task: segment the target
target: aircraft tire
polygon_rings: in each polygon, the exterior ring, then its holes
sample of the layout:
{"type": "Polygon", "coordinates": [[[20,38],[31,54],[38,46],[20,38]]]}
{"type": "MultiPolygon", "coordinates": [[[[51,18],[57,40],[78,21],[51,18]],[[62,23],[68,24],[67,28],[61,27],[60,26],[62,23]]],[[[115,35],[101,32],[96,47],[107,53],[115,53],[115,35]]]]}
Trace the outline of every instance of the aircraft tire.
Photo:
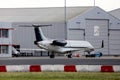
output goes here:
{"type": "Polygon", "coordinates": [[[72,54],[68,54],[68,58],[72,58],[72,54]]]}
{"type": "Polygon", "coordinates": [[[55,58],[55,55],[51,54],[53,55],[50,55],[50,58],[55,58]]]}

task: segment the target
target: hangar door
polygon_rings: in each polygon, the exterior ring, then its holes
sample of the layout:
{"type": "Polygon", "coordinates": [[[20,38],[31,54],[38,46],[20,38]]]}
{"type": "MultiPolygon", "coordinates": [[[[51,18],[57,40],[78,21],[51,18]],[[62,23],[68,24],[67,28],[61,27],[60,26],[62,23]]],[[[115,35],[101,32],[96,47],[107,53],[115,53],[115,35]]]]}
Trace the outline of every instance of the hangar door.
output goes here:
{"type": "Polygon", "coordinates": [[[73,40],[84,40],[85,39],[84,32],[85,34],[85,30],[83,29],[71,28],[69,28],[69,32],[68,39],[73,40]]]}
{"type": "Polygon", "coordinates": [[[108,30],[109,24],[108,26],[109,20],[105,20],[99,19],[101,20],[97,19],[86,19],[86,23],[85,34],[85,40],[89,41],[96,49],[95,50],[95,52],[99,51],[103,53],[103,55],[108,55],[108,30]],[[104,47],[102,50],[101,48],[100,50],[102,44],[102,40],[104,40],[104,47]],[[96,48],[98,48],[100,49],[98,49],[96,48]]]}
{"type": "Polygon", "coordinates": [[[110,55],[120,55],[120,36],[119,38],[120,34],[120,29],[110,29],[109,32],[110,33],[109,40],[109,45],[110,51],[110,55]]]}

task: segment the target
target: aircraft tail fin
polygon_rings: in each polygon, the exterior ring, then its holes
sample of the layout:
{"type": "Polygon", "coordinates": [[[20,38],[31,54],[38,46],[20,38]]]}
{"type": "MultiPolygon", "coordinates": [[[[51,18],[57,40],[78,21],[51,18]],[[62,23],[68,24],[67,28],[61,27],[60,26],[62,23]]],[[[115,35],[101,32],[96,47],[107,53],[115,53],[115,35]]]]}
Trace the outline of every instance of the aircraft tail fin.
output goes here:
{"type": "Polygon", "coordinates": [[[18,25],[21,27],[34,27],[35,36],[36,38],[35,45],[36,43],[36,42],[46,40],[47,39],[44,35],[41,29],[42,28],[38,28],[40,27],[53,26],[51,24],[49,25],[44,25],[35,24],[31,25],[18,25]]]}
{"type": "Polygon", "coordinates": [[[52,26],[50,25],[32,25],[34,28],[36,40],[38,43],[38,41],[42,41],[47,39],[44,35],[41,29],[42,28],[38,28],[41,27],[52,26]]]}
{"type": "Polygon", "coordinates": [[[42,30],[40,30],[42,29],[38,27],[34,27],[34,28],[35,33],[36,41],[42,41],[47,39],[43,34],[42,30]]]}

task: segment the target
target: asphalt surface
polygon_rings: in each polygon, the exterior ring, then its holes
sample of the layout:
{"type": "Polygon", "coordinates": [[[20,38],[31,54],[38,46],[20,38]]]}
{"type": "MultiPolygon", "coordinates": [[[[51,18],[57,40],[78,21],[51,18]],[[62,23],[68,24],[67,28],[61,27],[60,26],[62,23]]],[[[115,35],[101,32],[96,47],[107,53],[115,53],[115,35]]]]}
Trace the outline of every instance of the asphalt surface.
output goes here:
{"type": "Polygon", "coordinates": [[[101,58],[103,57],[99,58],[75,58],[69,59],[65,57],[56,57],[55,59],[51,59],[48,57],[19,57],[17,58],[0,58],[0,65],[54,65],[58,64],[65,65],[120,65],[120,57],[112,57],[108,58],[107,56],[107,58],[105,57],[101,58]]]}

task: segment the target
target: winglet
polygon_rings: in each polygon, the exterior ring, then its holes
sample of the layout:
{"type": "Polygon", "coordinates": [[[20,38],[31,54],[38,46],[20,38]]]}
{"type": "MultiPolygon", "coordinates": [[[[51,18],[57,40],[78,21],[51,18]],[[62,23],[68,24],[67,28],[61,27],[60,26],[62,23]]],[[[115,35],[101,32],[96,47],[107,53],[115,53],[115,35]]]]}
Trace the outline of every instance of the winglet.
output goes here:
{"type": "Polygon", "coordinates": [[[104,40],[102,40],[102,43],[101,48],[104,48],[104,40]]]}

